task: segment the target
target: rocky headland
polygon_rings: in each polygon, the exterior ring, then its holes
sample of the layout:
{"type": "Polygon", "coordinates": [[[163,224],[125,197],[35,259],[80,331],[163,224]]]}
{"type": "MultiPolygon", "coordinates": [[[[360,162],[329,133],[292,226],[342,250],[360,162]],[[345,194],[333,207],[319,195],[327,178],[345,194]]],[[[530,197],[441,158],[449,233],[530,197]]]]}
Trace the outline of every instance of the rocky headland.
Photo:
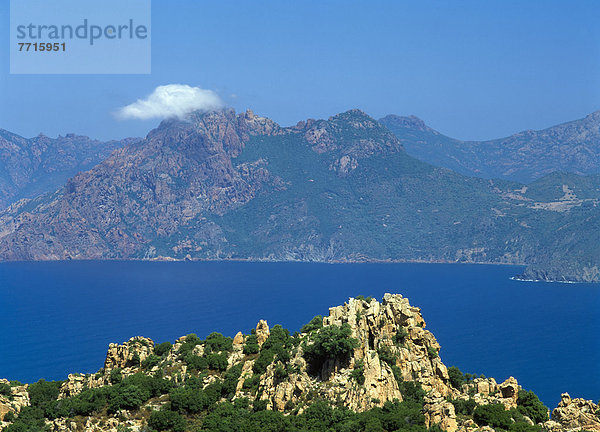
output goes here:
{"type": "Polygon", "coordinates": [[[271,327],[262,319],[248,335],[240,332],[232,339],[213,332],[203,340],[193,334],[181,337],[174,343],[155,344],[151,339],[137,336],[122,344],[110,344],[102,370],[95,374],[72,374],[63,382],[40,382],[29,385],[0,380],[0,429],[6,431],[104,431],[109,432],[161,430],[256,431],[427,431],[466,432],[504,430],[514,432],[535,432],[600,431],[600,407],[591,401],[573,399],[565,392],[558,406],[550,413],[533,392],[524,390],[512,376],[499,384],[494,378],[475,377],[445,365],[440,356],[440,346],[432,333],[428,331],[420,310],[400,295],[386,294],[381,302],[368,298],[352,298],[342,306],[332,307],[326,317],[318,316],[293,335],[278,325],[271,327]]]}

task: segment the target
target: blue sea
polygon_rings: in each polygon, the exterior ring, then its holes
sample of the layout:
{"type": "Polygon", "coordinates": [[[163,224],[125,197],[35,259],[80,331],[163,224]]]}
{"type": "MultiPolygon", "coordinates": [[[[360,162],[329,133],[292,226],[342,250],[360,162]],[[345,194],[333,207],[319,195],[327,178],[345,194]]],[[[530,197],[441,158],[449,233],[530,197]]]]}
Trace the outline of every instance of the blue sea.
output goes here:
{"type": "Polygon", "coordinates": [[[279,323],[294,332],[315,315],[328,313],[328,307],[343,304],[350,296],[365,295],[380,299],[385,292],[400,293],[421,308],[429,330],[434,333],[442,347],[440,354],[446,365],[457,365],[462,371],[492,376],[501,381],[512,375],[526,388],[535,391],[548,406],[555,407],[562,392],[595,400],[600,398],[600,284],[561,284],[513,281],[510,277],[522,271],[519,267],[479,265],[407,264],[335,264],[212,262],[44,262],[38,263],[0,263],[0,377],[28,382],[63,379],[71,372],[91,373],[101,369],[108,343],[125,341],[136,335],[144,335],[158,342],[171,341],[190,332],[203,337],[215,330],[232,337],[237,331],[249,332],[259,319],[266,319],[270,325],[279,323]]]}

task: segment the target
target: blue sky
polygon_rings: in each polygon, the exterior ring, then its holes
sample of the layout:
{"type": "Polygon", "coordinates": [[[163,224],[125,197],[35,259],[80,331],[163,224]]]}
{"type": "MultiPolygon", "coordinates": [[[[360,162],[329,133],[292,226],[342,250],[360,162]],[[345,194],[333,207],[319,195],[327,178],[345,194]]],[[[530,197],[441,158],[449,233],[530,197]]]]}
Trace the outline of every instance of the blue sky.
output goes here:
{"type": "MultiPolygon", "coordinates": [[[[28,137],[42,132],[51,136],[73,132],[103,139],[145,135],[159,120],[118,120],[114,115],[115,110],[151,93],[158,85],[186,84],[216,91],[227,104],[241,111],[249,108],[286,126],[308,117],[323,118],[357,106],[376,118],[390,113],[418,115],[434,128],[450,136],[466,139],[496,138],[526,129],[537,129],[581,117],[600,108],[600,2],[592,1],[349,1],[256,1],[152,0],[152,75],[10,75],[8,51],[0,51],[0,127],[28,137]]],[[[0,1],[0,38],[9,43],[9,1],[0,1]]]]}

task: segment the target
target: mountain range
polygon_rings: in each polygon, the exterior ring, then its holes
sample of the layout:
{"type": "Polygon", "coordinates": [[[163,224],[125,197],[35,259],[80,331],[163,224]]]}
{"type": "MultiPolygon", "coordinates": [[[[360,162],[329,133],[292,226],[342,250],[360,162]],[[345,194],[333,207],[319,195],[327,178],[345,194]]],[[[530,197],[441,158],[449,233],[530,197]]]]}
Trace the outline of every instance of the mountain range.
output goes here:
{"type": "Polygon", "coordinates": [[[556,171],[565,171],[584,175],[600,173],[600,110],[581,119],[561,124],[539,131],[527,130],[505,138],[486,141],[462,141],[448,137],[429,127],[420,119],[414,116],[405,117],[389,115],[379,121],[397,135],[408,153],[416,158],[437,166],[446,167],[465,175],[489,178],[499,178],[528,183],[556,171]]]}
{"type": "Polygon", "coordinates": [[[50,138],[42,134],[32,139],[27,139],[13,133],[0,129],[0,208],[6,208],[9,204],[22,198],[31,198],[59,187],[69,178],[81,171],[88,170],[109,156],[113,150],[136,140],[130,139],[119,141],[101,142],[88,137],[69,134],[55,138],[50,138]]]}
{"type": "MultiPolygon", "coordinates": [[[[434,166],[410,156],[406,149],[411,145],[394,126],[388,127],[356,109],[322,120],[307,120],[288,128],[248,111],[237,115],[232,109],[206,113],[194,113],[184,120],[165,120],[144,139],[122,143],[101,163],[70,178],[62,187],[43,195],[14,202],[0,214],[0,260],[113,259],[221,259],[344,262],[381,261],[476,262],[529,265],[524,278],[587,282],[600,280],[600,176],[553,172],[526,185],[515,181],[466,176],[446,168],[434,166]]],[[[416,130],[417,119],[408,118],[405,129],[416,130]]]]}

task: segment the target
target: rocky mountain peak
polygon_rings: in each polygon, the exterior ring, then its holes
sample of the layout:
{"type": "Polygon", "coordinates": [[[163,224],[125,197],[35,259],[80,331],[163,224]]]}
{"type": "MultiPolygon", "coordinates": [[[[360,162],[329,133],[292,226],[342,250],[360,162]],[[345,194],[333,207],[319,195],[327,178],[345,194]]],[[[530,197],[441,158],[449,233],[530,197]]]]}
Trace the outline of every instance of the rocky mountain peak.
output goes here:
{"type": "Polygon", "coordinates": [[[425,124],[425,122],[418,117],[413,115],[407,116],[401,116],[390,114],[380,119],[379,122],[387,127],[391,129],[398,128],[402,128],[414,130],[421,131],[437,132],[432,129],[425,124]]]}
{"type": "Polygon", "coordinates": [[[585,117],[585,119],[597,122],[600,122],[600,110],[598,110],[596,111],[591,113],[585,117]]]}
{"type": "Polygon", "coordinates": [[[281,128],[277,123],[265,117],[256,116],[251,110],[236,115],[235,109],[227,108],[227,109],[205,112],[200,111],[191,113],[184,119],[169,119],[162,121],[158,127],[149,133],[147,139],[174,144],[191,140],[196,140],[198,144],[217,152],[223,151],[234,157],[238,155],[251,136],[256,135],[271,135],[281,133],[281,128]]]}
{"type": "Polygon", "coordinates": [[[309,119],[304,122],[300,122],[295,126],[287,129],[290,133],[300,133],[316,153],[331,153],[337,158],[330,166],[340,174],[344,175],[356,168],[360,159],[371,155],[389,152],[393,153],[403,150],[401,143],[396,136],[371,117],[359,109],[353,109],[331,117],[327,120],[317,120],[309,119]]]}

